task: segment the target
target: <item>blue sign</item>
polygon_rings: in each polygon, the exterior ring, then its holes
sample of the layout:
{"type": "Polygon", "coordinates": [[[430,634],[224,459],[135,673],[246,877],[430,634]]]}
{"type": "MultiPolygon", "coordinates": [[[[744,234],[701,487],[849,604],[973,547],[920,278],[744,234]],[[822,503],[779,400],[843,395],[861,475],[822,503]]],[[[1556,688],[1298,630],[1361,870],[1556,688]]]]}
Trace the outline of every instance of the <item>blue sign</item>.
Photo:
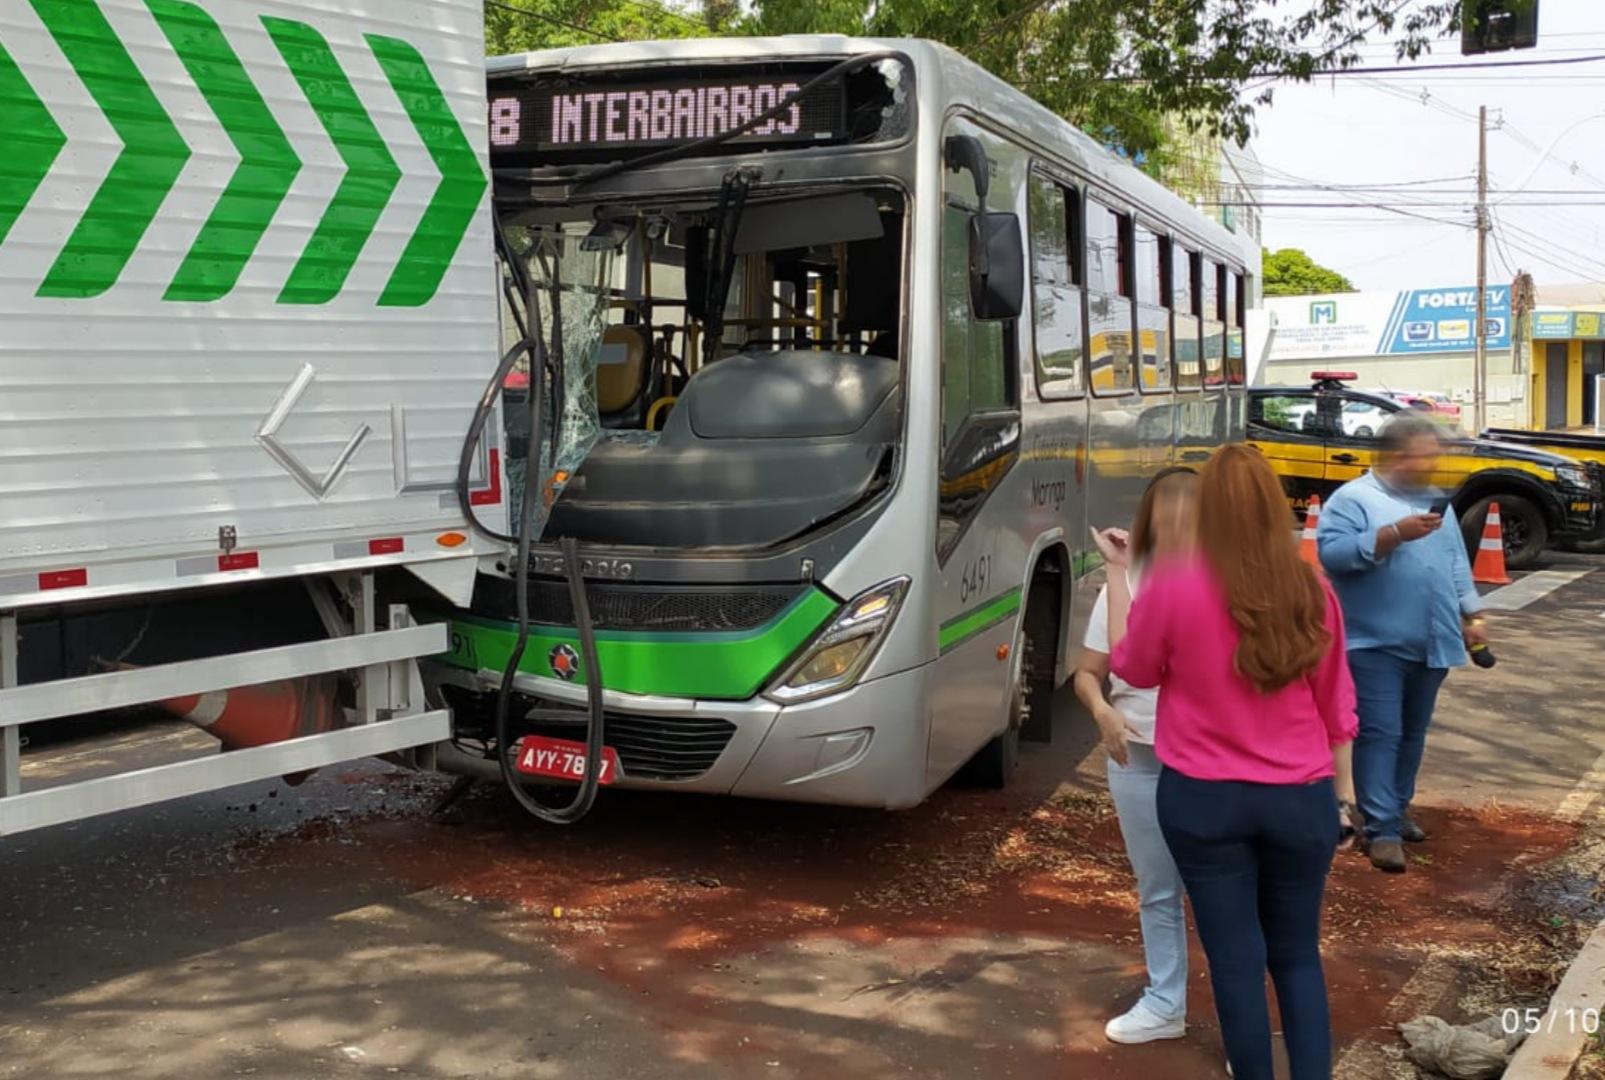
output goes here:
{"type": "MultiPolygon", "coordinates": [[[[1376,350],[1378,355],[1392,355],[1443,352],[1466,352],[1475,350],[1476,288],[1471,286],[1460,288],[1413,290],[1398,294],[1376,350]]],[[[1509,287],[1499,286],[1485,289],[1485,344],[1490,350],[1510,347],[1511,308],[1509,287]]]]}

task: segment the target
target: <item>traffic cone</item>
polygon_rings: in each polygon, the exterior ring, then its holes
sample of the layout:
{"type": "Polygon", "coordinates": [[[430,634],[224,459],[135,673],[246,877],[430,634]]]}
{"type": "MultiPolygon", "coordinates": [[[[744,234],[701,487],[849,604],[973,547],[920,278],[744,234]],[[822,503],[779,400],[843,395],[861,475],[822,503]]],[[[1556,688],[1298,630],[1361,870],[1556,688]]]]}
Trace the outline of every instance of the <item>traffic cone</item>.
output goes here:
{"type": "Polygon", "coordinates": [[[1497,501],[1490,502],[1473,566],[1473,580],[1477,583],[1502,585],[1510,584],[1512,580],[1507,573],[1503,551],[1502,528],[1497,501]]]}
{"type": "Polygon", "coordinates": [[[1317,569],[1321,569],[1316,538],[1316,532],[1320,511],[1320,496],[1312,495],[1307,509],[1300,541],[1300,555],[1303,560],[1317,569]]]}

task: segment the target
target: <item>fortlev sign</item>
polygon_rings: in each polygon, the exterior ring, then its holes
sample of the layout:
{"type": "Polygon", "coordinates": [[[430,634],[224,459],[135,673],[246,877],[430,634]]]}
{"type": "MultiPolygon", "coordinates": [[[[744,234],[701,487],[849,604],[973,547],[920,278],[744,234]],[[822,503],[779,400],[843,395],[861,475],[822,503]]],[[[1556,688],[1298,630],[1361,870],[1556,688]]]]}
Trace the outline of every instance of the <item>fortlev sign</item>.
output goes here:
{"type": "MultiPolygon", "coordinates": [[[[1266,299],[1266,307],[1275,315],[1277,327],[1270,359],[1283,360],[1468,352],[1475,349],[1476,287],[1412,290],[1395,293],[1356,293],[1303,297],[1275,297],[1266,299]]],[[[1510,347],[1510,298],[1507,286],[1488,288],[1485,293],[1486,344],[1491,350],[1510,347]]]]}

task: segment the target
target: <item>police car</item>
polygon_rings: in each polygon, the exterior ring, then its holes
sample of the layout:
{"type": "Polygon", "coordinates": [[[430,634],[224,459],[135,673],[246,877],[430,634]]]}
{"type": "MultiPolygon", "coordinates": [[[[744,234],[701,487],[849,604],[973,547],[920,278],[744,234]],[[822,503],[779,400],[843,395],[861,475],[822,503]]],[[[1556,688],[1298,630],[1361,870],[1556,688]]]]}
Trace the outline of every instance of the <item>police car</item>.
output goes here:
{"type": "MultiPolygon", "coordinates": [[[[1469,545],[1476,543],[1490,502],[1499,503],[1507,565],[1518,569],[1532,566],[1547,547],[1599,536],[1601,489],[1596,471],[1575,460],[1523,446],[1467,437],[1452,428],[1445,428],[1445,451],[1433,482],[1450,494],[1469,545]]],[[[1366,472],[1375,461],[1381,426],[1389,417],[1410,407],[1388,396],[1353,389],[1346,384],[1358,378],[1353,372],[1317,371],[1308,386],[1250,388],[1247,440],[1265,454],[1279,475],[1290,502],[1300,520],[1313,495],[1326,499],[1339,485],[1366,472]]]]}

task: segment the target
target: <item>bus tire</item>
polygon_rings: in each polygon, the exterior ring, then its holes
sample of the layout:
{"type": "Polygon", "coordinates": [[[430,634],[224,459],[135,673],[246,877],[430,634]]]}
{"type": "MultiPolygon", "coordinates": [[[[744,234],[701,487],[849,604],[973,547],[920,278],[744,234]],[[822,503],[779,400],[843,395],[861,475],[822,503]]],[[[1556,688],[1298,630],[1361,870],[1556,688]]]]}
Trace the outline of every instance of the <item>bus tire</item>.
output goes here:
{"type": "Polygon", "coordinates": [[[1530,569],[1537,563],[1548,544],[1549,528],[1541,510],[1530,500],[1522,496],[1508,493],[1483,498],[1474,503],[1461,518],[1463,535],[1470,555],[1474,561],[1490,504],[1495,502],[1499,504],[1506,565],[1508,569],[1521,570],[1530,569]]]}
{"type": "Polygon", "coordinates": [[[1021,669],[1024,694],[1021,736],[1026,742],[1051,743],[1054,726],[1053,701],[1054,697],[1061,603],[1060,574],[1039,570],[1032,580],[1023,617],[1021,669]]]}
{"type": "Polygon", "coordinates": [[[1017,635],[1018,663],[1016,681],[1009,698],[1007,723],[1003,731],[986,743],[961,770],[961,783],[998,790],[1006,787],[1017,767],[1022,737],[1048,741],[1052,728],[1052,699],[1054,688],[1054,656],[1057,645],[1059,598],[1058,581],[1052,574],[1042,573],[1033,579],[1017,635]]]}

